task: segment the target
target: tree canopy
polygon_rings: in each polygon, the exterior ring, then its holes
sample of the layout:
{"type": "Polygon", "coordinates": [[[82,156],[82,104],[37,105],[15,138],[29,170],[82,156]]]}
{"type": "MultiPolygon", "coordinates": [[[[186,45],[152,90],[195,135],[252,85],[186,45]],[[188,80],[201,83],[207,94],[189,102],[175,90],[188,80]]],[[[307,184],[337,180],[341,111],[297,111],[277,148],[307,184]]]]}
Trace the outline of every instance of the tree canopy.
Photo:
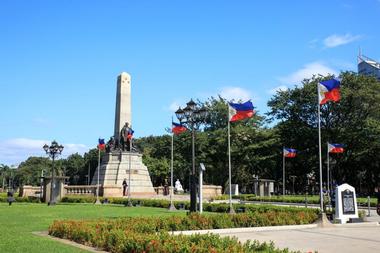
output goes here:
{"type": "MultiPolygon", "coordinates": [[[[299,150],[297,157],[287,160],[287,182],[291,175],[296,177],[296,191],[303,192],[307,181],[306,176],[309,172],[318,175],[319,170],[318,155],[317,86],[322,77],[315,76],[310,79],[304,80],[301,85],[276,93],[268,102],[269,112],[264,115],[257,113],[252,118],[231,123],[232,182],[240,185],[242,191],[251,192],[253,187],[253,176],[281,181],[282,177],[282,147],[290,147],[299,150]]],[[[370,189],[380,181],[379,155],[380,151],[380,83],[375,78],[344,71],[341,75],[341,100],[337,103],[327,103],[321,107],[321,121],[323,160],[327,159],[327,142],[345,144],[344,154],[331,154],[333,178],[339,183],[346,182],[356,187],[370,189]]],[[[202,162],[207,166],[204,176],[205,183],[226,186],[228,177],[227,134],[228,110],[227,101],[220,97],[212,97],[200,104],[206,107],[208,114],[204,124],[196,133],[196,167],[202,162]]],[[[171,136],[168,134],[160,136],[151,136],[135,139],[134,144],[143,154],[143,161],[148,167],[154,186],[162,185],[170,176],[170,162],[171,136]]],[[[74,154],[57,162],[57,171],[70,177],[69,182],[73,184],[85,184],[89,167],[92,177],[97,166],[97,149],[92,149],[83,155],[74,154]]],[[[191,167],[191,132],[187,132],[174,136],[174,180],[180,179],[184,188],[188,190],[189,174],[191,167]]],[[[16,177],[18,184],[38,184],[41,168],[50,172],[51,162],[46,158],[31,157],[19,165],[16,177]]],[[[324,176],[326,167],[324,163],[324,176]]],[[[6,172],[2,172],[3,178],[6,172]]]]}

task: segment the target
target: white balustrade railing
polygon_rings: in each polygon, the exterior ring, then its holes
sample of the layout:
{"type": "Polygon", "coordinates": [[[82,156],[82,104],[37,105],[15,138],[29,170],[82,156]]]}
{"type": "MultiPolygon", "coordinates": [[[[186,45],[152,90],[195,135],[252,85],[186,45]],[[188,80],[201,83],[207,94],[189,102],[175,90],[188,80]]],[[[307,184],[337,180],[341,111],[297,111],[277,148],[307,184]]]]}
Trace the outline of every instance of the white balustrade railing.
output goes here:
{"type": "Polygon", "coordinates": [[[66,185],[65,187],[64,185],[65,195],[91,195],[95,196],[96,194],[96,190],[97,186],[95,185],[66,185]]]}

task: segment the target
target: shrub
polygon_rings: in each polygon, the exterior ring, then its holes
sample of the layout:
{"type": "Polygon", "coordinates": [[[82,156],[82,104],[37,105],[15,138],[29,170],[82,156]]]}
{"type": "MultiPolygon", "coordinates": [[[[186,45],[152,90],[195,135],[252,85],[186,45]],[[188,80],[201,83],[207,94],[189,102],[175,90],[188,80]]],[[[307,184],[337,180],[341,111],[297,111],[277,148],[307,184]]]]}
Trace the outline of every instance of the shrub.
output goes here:
{"type": "Polygon", "coordinates": [[[202,235],[196,234],[188,236],[182,235],[171,235],[167,232],[175,228],[180,229],[197,229],[206,227],[211,228],[217,226],[219,221],[226,221],[221,227],[238,225],[236,226],[256,224],[255,221],[262,219],[262,223],[269,224],[273,216],[262,217],[263,214],[253,213],[247,213],[245,214],[229,215],[225,214],[207,215],[192,214],[185,217],[179,217],[155,218],[151,217],[127,218],[93,221],[55,221],[49,228],[49,234],[53,236],[69,239],[84,244],[89,245],[115,253],[122,252],[165,252],[169,253],[173,252],[198,252],[202,253],[215,252],[237,252],[235,253],[266,252],[273,253],[288,252],[287,248],[284,250],[276,249],[272,243],[247,242],[243,244],[238,242],[236,238],[222,237],[212,234],[206,234],[202,235]]]}
{"type": "MultiPolygon", "coordinates": [[[[24,202],[35,203],[39,203],[41,202],[39,197],[30,196],[28,197],[15,197],[15,202],[24,202]]],[[[7,197],[5,196],[6,197],[2,197],[4,196],[0,197],[0,202],[7,202],[7,197]]]]}

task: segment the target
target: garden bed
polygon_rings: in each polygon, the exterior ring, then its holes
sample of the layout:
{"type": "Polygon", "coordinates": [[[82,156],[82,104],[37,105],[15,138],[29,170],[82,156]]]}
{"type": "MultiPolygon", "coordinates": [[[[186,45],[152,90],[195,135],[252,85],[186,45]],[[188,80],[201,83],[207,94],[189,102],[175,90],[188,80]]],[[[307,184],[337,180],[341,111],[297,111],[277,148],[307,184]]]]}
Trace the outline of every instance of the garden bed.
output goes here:
{"type": "Polygon", "coordinates": [[[236,238],[227,238],[211,234],[184,236],[186,235],[171,235],[170,232],[175,231],[229,228],[246,227],[253,227],[283,225],[294,224],[308,224],[313,223],[317,218],[316,212],[268,210],[265,212],[250,212],[233,215],[225,214],[209,214],[205,215],[195,214],[190,214],[184,217],[177,216],[163,217],[157,218],[151,217],[124,218],[87,221],[55,221],[49,228],[49,234],[57,237],[71,240],[82,244],[91,246],[111,252],[207,252],[288,252],[285,250],[276,249],[272,244],[261,244],[257,242],[248,242],[243,244],[238,242],[236,238]]]}

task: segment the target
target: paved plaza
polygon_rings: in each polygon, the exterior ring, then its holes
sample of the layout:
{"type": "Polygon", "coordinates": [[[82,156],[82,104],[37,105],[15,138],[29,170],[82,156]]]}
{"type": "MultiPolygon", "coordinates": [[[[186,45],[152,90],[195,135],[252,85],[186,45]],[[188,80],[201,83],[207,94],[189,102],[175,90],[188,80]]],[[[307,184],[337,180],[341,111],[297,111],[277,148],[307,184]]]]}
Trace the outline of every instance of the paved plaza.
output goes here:
{"type": "Polygon", "coordinates": [[[340,252],[351,253],[363,252],[367,253],[374,252],[380,252],[380,227],[379,225],[380,217],[372,211],[367,223],[358,223],[341,225],[329,228],[312,228],[285,230],[275,230],[267,231],[228,233],[222,235],[235,236],[243,242],[247,240],[272,241],[275,243],[276,247],[283,248],[288,248],[291,250],[299,250],[302,252],[311,252],[318,251],[318,253],[335,253],[340,252]]]}

